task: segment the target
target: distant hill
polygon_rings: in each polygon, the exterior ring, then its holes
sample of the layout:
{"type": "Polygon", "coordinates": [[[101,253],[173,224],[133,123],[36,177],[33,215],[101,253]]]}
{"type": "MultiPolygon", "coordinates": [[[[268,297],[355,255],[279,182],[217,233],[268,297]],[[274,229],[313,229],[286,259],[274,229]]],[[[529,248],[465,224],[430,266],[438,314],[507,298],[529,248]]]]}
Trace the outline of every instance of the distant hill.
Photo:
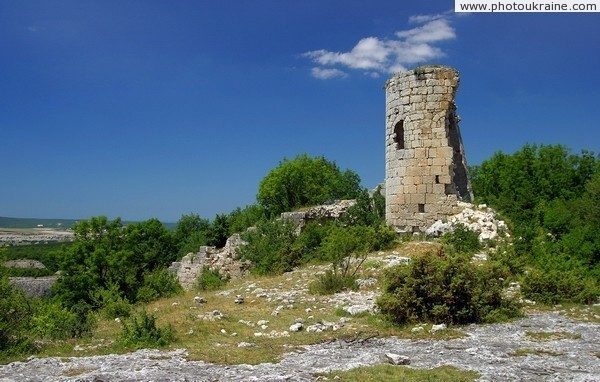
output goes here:
{"type": "MultiPolygon", "coordinates": [[[[41,227],[54,229],[65,230],[72,227],[72,225],[79,221],[75,219],[51,219],[29,218],[24,218],[4,217],[0,216],[0,228],[15,228],[19,229],[36,228],[41,227]]],[[[174,230],[176,226],[176,223],[162,223],[168,230],[174,230]]],[[[135,222],[128,221],[124,221],[123,224],[130,224],[135,222]]]]}

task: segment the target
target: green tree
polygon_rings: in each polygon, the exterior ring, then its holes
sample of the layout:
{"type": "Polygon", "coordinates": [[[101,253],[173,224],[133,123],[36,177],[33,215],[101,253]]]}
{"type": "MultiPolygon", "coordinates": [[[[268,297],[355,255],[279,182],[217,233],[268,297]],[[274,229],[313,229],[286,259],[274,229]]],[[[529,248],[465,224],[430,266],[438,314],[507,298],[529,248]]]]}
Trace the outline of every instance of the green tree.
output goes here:
{"type": "Polygon", "coordinates": [[[101,308],[95,305],[94,295],[97,290],[108,289],[113,285],[117,285],[119,293],[130,302],[136,302],[138,289],[144,285],[144,276],[154,270],[168,266],[176,258],[177,250],[170,232],[156,219],[152,219],[124,227],[119,218],[109,222],[106,217],[93,217],[89,220],[84,220],[73,226],[75,237],[72,245],[64,248],[60,255],[61,259],[61,277],[53,286],[54,292],[65,306],[72,307],[81,304],[101,308]]]}
{"type": "Polygon", "coordinates": [[[178,259],[190,252],[197,252],[200,246],[208,245],[209,241],[209,232],[211,228],[210,222],[206,219],[201,218],[198,214],[192,214],[187,215],[183,214],[177,223],[173,236],[178,249],[178,259]]]}
{"type": "Polygon", "coordinates": [[[208,245],[214,246],[218,248],[222,248],[226,243],[229,236],[229,220],[227,215],[223,214],[217,214],[210,227],[210,229],[208,232],[208,245]]]}
{"type": "Polygon", "coordinates": [[[240,233],[244,232],[247,228],[255,226],[260,222],[266,219],[265,212],[264,208],[257,204],[253,204],[247,206],[242,209],[239,207],[234,210],[230,213],[228,217],[229,221],[229,235],[236,233],[240,233]]]}
{"type": "Polygon", "coordinates": [[[259,203],[265,210],[269,217],[274,217],[283,212],[310,205],[315,205],[346,198],[354,198],[360,193],[360,178],[355,172],[348,170],[342,172],[335,163],[327,160],[323,157],[312,158],[306,154],[301,154],[290,160],[286,158],[261,181],[257,197],[259,203]]]}

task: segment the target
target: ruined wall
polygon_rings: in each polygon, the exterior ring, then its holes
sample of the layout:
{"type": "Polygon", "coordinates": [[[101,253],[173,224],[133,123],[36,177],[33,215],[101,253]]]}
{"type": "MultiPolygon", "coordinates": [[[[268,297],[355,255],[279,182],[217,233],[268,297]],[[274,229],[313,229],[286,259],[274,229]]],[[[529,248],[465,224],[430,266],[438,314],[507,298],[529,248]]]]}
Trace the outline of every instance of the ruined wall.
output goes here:
{"type": "Polygon", "coordinates": [[[209,246],[202,246],[197,253],[190,253],[183,257],[181,262],[175,262],[169,267],[170,271],[176,274],[180,284],[184,289],[189,290],[193,288],[204,267],[217,270],[223,275],[233,279],[238,279],[248,275],[250,264],[247,262],[238,260],[237,249],[244,243],[239,234],[235,233],[227,241],[225,246],[219,249],[209,246]]]}
{"type": "MultiPolygon", "coordinates": [[[[171,272],[175,273],[182,287],[187,290],[192,289],[204,267],[216,270],[232,279],[238,279],[248,275],[251,264],[247,261],[243,261],[239,259],[238,249],[245,244],[240,235],[236,233],[229,237],[224,247],[219,249],[215,247],[202,246],[197,253],[190,253],[183,257],[180,262],[173,262],[169,268],[171,272]]],[[[345,213],[347,209],[356,204],[356,200],[341,200],[333,204],[313,206],[303,211],[291,212],[285,212],[281,214],[281,219],[289,220],[297,225],[297,232],[299,235],[301,231],[310,221],[324,221],[337,219],[345,213]]]]}
{"type": "Polygon", "coordinates": [[[430,66],[396,74],[386,84],[386,221],[399,232],[424,232],[434,221],[443,219],[460,211],[459,200],[468,202],[472,201],[472,192],[467,169],[465,154],[458,125],[458,118],[454,101],[459,82],[459,75],[457,71],[448,67],[430,66]]]}

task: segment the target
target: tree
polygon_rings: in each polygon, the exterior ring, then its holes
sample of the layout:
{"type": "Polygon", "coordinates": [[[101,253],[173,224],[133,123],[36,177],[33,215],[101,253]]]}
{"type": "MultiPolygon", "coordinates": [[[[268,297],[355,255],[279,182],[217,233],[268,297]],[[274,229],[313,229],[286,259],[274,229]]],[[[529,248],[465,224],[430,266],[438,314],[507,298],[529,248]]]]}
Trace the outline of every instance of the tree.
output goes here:
{"type": "Polygon", "coordinates": [[[132,302],[136,302],[137,292],[144,284],[144,276],[154,270],[166,267],[175,260],[177,252],[171,234],[156,218],[124,227],[119,218],[112,221],[103,216],[84,220],[73,226],[75,237],[72,245],[63,249],[61,253],[61,277],[53,286],[54,292],[65,306],[70,307],[82,304],[99,308],[93,296],[100,290],[108,290],[112,285],[116,285],[118,293],[132,302]]]}
{"type": "Polygon", "coordinates": [[[186,215],[182,215],[176,226],[173,236],[178,249],[178,257],[180,258],[191,252],[197,252],[200,246],[208,245],[209,238],[207,233],[210,229],[210,224],[208,220],[202,218],[197,214],[193,214],[186,215]]]}
{"type": "Polygon", "coordinates": [[[354,198],[360,193],[360,178],[355,172],[348,170],[342,172],[335,163],[327,160],[323,157],[312,158],[305,154],[301,154],[290,160],[286,158],[261,181],[257,197],[258,201],[263,207],[269,217],[274,217],[283,212],[305,206],[321,204],[334,201],[338,199],[354,198]]]}

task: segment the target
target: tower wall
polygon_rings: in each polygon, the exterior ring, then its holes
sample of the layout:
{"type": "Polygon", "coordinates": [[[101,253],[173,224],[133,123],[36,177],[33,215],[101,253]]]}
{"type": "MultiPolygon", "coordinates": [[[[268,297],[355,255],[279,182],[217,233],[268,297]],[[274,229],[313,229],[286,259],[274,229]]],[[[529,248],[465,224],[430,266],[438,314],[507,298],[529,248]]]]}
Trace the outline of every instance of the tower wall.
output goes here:
{"type": "Polygon", "coordinates": [[[396,74],[386,84],[386,222],[400,232],[415,232],[424,231],[436,220],[443,219],[460,211],[458,200],[470,202],[473,198],[462,140],[460,133],[454,100],[459,82],[459,73],[450,67],[437,67],[430,66],[396,74]]]}

